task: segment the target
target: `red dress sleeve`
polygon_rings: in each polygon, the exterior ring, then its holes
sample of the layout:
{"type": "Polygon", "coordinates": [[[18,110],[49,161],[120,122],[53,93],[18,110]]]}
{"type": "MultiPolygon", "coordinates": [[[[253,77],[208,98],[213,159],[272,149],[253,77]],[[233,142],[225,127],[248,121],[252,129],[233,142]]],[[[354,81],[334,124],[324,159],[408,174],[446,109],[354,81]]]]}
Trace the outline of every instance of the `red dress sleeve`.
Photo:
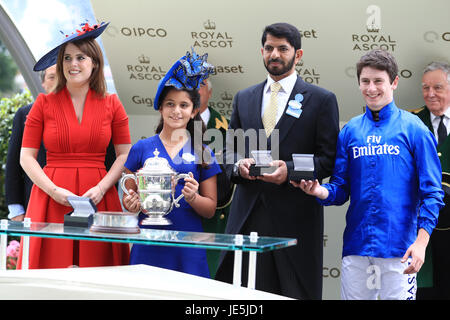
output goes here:
{"type": "Polygon", "coordinates": [[[46,102],[46,96],[41,93],[37,98],[32,107],[27,117],[25,124],[24,132],[22,142],[22,147],[32,148],[39,149],[42,141],[43,132],[44,126],[43,107],[46,102]]]}
{"type": "Polygon", "coordinates": [[[113,144],[131,144],[131,138],[130,134],[128,117],[124,108],[122,104],[116,94],[112,94],[110,97],[110,101],[114,107],[114,113],[112,123],[112,138],[113,144]]]}

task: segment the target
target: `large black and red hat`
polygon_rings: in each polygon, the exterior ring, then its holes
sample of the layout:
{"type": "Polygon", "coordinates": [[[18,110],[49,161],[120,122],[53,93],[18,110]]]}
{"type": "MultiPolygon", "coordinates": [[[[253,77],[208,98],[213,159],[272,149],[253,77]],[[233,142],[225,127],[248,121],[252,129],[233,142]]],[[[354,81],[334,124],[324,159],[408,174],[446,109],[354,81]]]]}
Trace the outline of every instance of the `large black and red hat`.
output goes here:
{"type": "Polygon", "coordinates": [[[62,42],[56,47],[43,56],[35,65],[33,69],[35,71],[39,71],[44,70],[53,65],[56,64],[59,51],[60,47],[66,43],[87,38],[96,38],[101,35],[104,30],[105,30],[109,23],[105,23],[97,24],[90,26],[87,22],[81,24],[81,30],[77,30],[70,35],[66,35],[62,42]]]}

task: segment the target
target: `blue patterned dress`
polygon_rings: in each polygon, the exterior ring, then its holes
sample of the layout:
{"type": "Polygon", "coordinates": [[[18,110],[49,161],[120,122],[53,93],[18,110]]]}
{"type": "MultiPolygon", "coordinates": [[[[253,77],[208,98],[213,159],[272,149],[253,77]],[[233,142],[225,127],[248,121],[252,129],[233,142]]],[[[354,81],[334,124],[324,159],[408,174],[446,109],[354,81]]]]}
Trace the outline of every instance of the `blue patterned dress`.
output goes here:
{"type": "MultiPolygon", "coordinates": [[[[195,160],[199,158],[193,153],[191,146],[191,140],[188,140],[184,146],[173,159],[168,154],[159,136],[158,134],[149,138],[138,141],[131,149],[124,167],[134,172],[143,167],[145,160],[154,156],[153,152],[158,148],[159,156],[168,160],[170,166],[178,173],[187,173],[192,172],[195,178],[199,183],[221,172],[219,165],[218,165],[212,152],[213,162],[206,168],[202,168],[195,160]]],[[[130,264],[144,264],[174,270],[205,277],[209,277],[209,271],[207,262],[205,249],[175,247],[157,246],[134,244],[131,253],[130,260],[130,264]]],[[[146,226],[140,225],[140,228],[146,228],[170,230],[184,231],[203,232],[201,218],[185,200],[184,196],[179,203],[181,207],[175,208],[166,216],[173,224],[165,226],[146,226]]],[[[180,179],[175,190],[175,199],[179,196],[184,185],[184,179],[180,179]]],[[[144,213],[140,213],[139,220],[140,221],[147,217],[144,213]]]]}

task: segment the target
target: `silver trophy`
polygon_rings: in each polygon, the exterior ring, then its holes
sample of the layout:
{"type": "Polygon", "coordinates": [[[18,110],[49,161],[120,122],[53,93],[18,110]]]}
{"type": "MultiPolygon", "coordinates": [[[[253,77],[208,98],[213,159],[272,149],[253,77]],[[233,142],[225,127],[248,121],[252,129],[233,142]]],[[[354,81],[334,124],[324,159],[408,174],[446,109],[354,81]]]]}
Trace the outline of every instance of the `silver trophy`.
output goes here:
{"type": "Polygon", "coordinates": [[[134,179],[138,188],[138,192],[140,199],[141,211],[149,216],[142,221],[142,225],[171,225],[170,220],[164,217],[175,207],[179,207],[178,202],[183,198],[183,193],[175,200],[175,187],[179,179],[191,177],[189,174],[179,174],[171,168],[168,162],[165,158],[158,157],[159,153],[156,148],[154,152],[155,157],[148,158],[145,162],[143,167],[134,174],[127,174],[123,175],[120,181],[120,185],[124,193],[129,194],[124,182],[128,179],[134,179]]]}

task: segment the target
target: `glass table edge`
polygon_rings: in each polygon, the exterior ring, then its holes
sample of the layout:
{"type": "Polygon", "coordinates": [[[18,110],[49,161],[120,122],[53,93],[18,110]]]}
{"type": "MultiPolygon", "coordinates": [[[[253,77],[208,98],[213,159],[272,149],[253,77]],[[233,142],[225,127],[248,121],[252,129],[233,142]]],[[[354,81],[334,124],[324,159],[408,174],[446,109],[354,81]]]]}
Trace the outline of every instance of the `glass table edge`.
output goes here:
{"type": "Polygon", "coordinates": [[[52,223],[33,223],[28,227],[24,227],[22,223],[13,224],[0,228],[0,234],[5,234],[11,236],[24,236],[48,238],[75,240],[80,240],[112,242],[142,244],[149,245],[190,247],[208,249],[233,251],[237,250],[246,251],[265,252],[293,246],[297,244],[297,239],[293,238],[263,237],[258,237],[257,242],[250,242],[250,236],[243,235],[243,240],[242,244],[233,242],[196,241],[192,239],[186,240],[176,238],[178,234],[188,237],[196,237],[207,238],[224,237],[230,239],[234,239],[236,235],[181,231],[153,229],[142,228],[139,236],[131,234],[102,233],[92,232],[87,228],[66,227],[62,224],[52,223]],[[146,234],[158,233],[173,238],[171,239],[150,239],[141,237],[143,233],[146,234]],[[55,229],[62,228],[63,232],[49,231],[41,231],[46,228],[55,229]],[[33,227],[40,227],[40,230],[32,230],[33,227]]]}

